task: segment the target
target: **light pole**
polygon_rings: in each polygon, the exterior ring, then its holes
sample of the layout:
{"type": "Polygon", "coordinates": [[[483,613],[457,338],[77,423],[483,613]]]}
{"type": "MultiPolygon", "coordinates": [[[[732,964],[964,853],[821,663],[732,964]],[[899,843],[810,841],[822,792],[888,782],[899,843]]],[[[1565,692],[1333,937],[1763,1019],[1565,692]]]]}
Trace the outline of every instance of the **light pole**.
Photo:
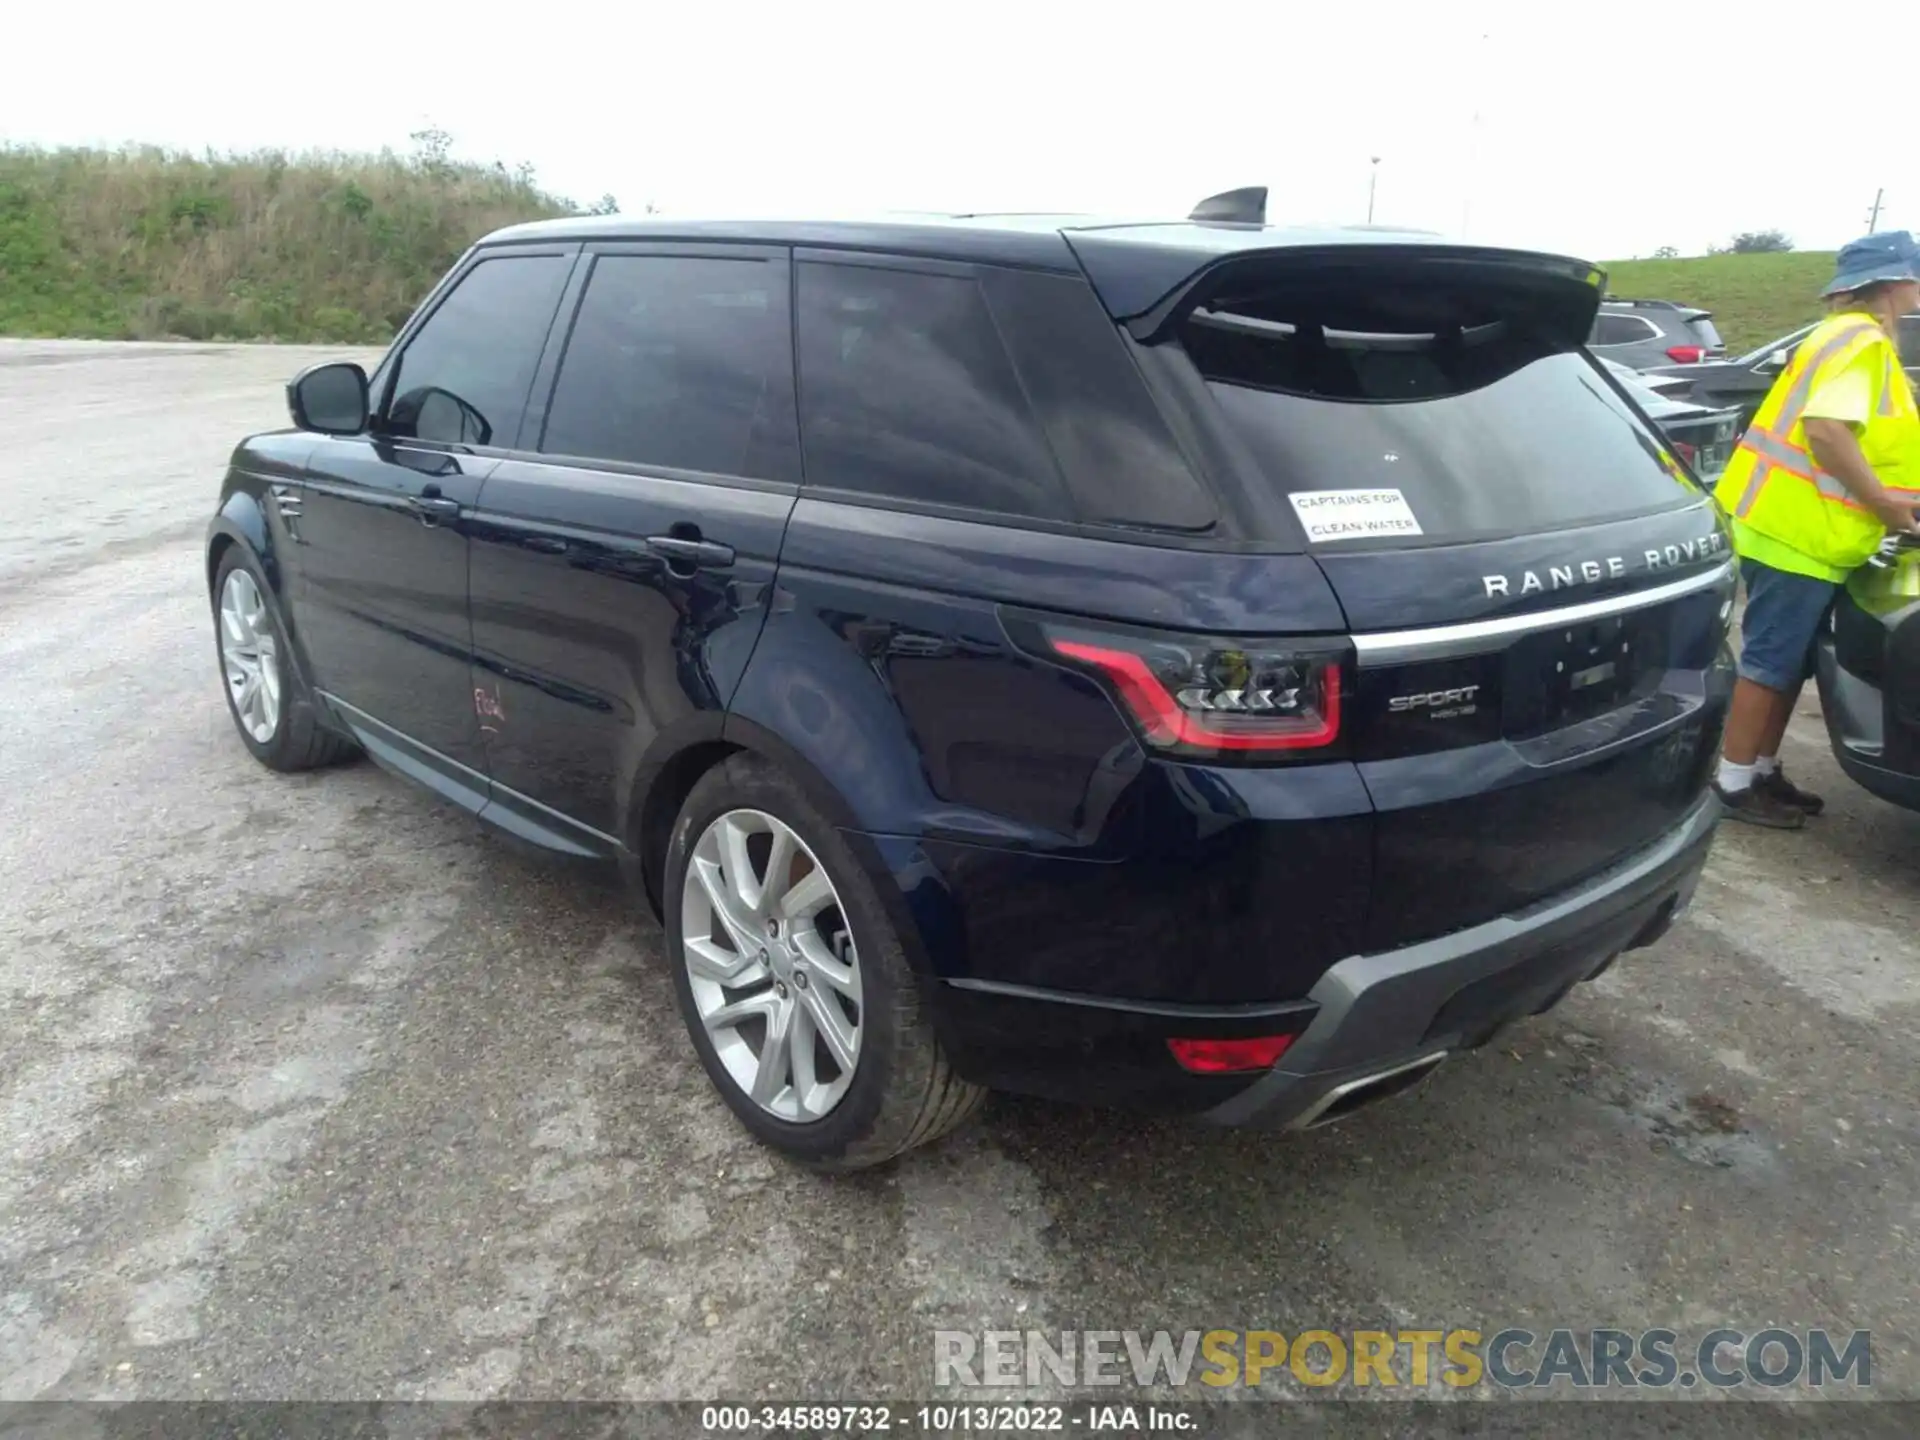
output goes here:
{"type": "Polygon", "coordinates": [[[1369,187],[1369,195],[1367,213],[1367,222],[1370,226],[1374,220],[1375,197],[1376,193],[1378,168],[1382,157],[1376,156],[1371,157],[1371,165],[1369,187]]]}

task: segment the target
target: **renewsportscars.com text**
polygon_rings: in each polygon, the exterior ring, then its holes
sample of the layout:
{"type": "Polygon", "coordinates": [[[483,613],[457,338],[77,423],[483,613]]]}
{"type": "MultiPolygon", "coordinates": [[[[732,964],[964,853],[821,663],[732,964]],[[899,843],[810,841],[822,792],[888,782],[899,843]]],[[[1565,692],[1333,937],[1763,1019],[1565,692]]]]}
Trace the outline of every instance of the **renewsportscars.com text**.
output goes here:
{"type": "Polygon", "coordinates": [[[1861,1331],[1718,1328],[1690,1338],[1670,1329],[1562,1328],[1545,1329],[1309,1330],[1290,1335],[1270,1330],[1112,1331],[935,1331],[934,1385],[945,1388],[1137,1386],[1143,1388],[1248,1387],[1288,1380],[1310,1387],[1405,1388],[1498,1386],[1507,1389],[1635,1389],[1869,1387],[1873,1384],[1871,1332],[1861,1331]]]}

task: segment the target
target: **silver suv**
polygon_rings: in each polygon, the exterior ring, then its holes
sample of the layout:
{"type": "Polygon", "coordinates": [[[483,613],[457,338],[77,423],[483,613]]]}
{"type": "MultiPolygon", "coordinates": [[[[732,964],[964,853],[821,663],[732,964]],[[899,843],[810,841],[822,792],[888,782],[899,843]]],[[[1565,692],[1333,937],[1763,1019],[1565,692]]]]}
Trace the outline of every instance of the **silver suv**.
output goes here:
{"type": "Polygon", "coordinates": [[[1710,311],[1666,301],[1609,299],[1601,303],[1587,344],[1597,355],[1639,369],[1716,360],[1725,357],[1726,347],[1713,324],[1710,311]]]}

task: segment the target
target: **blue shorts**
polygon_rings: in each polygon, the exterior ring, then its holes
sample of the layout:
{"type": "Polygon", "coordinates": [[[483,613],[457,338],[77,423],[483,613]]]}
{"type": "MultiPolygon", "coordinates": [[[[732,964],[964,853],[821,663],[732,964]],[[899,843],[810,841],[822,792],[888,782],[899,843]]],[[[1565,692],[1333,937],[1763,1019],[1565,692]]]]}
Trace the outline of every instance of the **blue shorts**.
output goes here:
{"type": "Polygon", "coordinates": [[[1835,583],[1773,568],[1751,559],[1742,559],[1741,570],[1748,598],[1741,622],[1742,647],[1738,670],[1741,677],[1777,692],[1792,691],[1815,673],[1815,641],[1839,589],[1835,583]]]}

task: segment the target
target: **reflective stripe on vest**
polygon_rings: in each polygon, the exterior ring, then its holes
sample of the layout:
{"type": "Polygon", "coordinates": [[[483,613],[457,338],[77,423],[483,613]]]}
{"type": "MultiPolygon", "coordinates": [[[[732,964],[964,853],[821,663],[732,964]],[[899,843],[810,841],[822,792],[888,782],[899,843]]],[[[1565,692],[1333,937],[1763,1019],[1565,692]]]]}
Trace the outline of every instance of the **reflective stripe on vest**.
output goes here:
{"type": "MultiPolygon", "coordinates": [[[[1851,499],[1843,484],[1820,471],[1809,452],[1788,440],[1811,397],[1814,383],[1827,363],[1883,332],[1870,320],[1834,335],[1812,356],[1789,390],[1779,413],[1765,429],[1756,421],[1737,448],[1750,450],[1757,464],[1736,507],[1735,516],[1746,518],[1776,468],[1815,484],[1827,498],[1851,499]]],[[[1883,385],[1882,414],[1889,413],[1890,393],[1883,385]]]]}

